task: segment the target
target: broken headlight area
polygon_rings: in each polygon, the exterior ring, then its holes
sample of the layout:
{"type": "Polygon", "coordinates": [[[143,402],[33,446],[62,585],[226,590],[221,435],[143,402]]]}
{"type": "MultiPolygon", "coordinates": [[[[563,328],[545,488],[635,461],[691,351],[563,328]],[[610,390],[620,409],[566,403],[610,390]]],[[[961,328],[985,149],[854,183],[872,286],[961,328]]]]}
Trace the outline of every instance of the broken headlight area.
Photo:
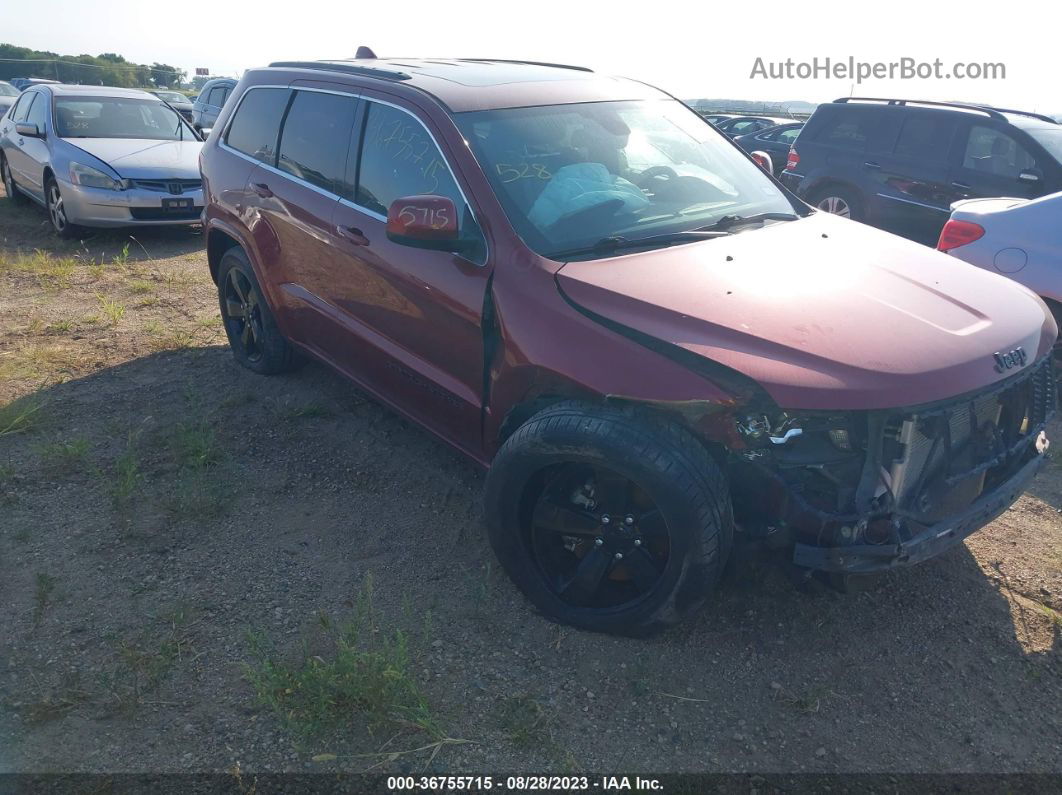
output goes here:
{"type": "Polygon", "coordinates": [[[736,520],[745,533],[778,541],[823,548],[853,548],[892,545],[898,552],[937,528],[942,535],[962,516],[965,535],[982,526],[965,515],[996,493],[1011,495],[1019,473],[1029,474],[1027,465],[1047,450],[1044,429],[1055,408],[1054,372],[1051,357],[1046,357],[1017,376],[977,392],[927,406],[876,411],[751,414],[735,420],[745,447],[732,453],[729,464],[736,520]]]}

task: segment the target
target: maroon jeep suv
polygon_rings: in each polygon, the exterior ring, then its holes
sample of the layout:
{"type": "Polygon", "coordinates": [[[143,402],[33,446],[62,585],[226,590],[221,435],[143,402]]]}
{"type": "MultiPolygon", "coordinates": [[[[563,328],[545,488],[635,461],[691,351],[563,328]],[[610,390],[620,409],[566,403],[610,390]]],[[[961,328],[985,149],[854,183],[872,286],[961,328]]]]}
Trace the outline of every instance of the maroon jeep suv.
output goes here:
{"type": "Polygon", "coordinates": [[[1040,465],[1056,395],[1050,354],[1057,326],[1038,297],[1018,285],[917,244],[807,207],[696,113],[658,89],[573,67],[476,59],[367,59],[277,63],[245,73],[202,150],[206,240],[224,324],[237,362],[262,375],[290,370],[306,357],[318,358],[488,469],[485,506],[490,542],[508,574],[545,616],[591,630],[642,635],[673,623],[705,600],[738,540],[784,551],[789,569],[840,580],[917,563],[951,547],[1004,511],[1024,491],[1040,465]]]}

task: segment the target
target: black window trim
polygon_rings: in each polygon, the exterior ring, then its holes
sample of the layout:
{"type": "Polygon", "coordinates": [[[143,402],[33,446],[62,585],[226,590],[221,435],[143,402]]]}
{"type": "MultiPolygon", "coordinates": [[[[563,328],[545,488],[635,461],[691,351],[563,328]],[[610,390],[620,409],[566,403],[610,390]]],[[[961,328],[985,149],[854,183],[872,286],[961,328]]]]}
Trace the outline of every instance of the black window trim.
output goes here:
{"type": "MultiPolygon", "coordinates": [[[[484,255],[481,262],[467,260],[483,268],[490,260],[490,243],[476,212],[439,142],[424,122],[410,110],[394,103],[350,91],[342,91],[316,88],[290,83],[286,85],[276,84],[266,84],[250,86],[244,91],[226,121],[224,130],[218,141],[218,147],[270,171],[277,175],[330,198],[334,198],[345,205],[381,222],[386,222],[386,217],[335,193],[308,182],[278,168],[237,150],[226,143],[230,126],[245,98],[250,92],[259,89],[285,89],[291,91],[278,131],[277,146],[274,163],[279,156],[279,150],[283,127],[297,91],[309,91],[351,97],[359,100],[351,135],[351,145],[357,144],[356,170],[359,177],[363,126],[367,116],[364,112],[365,103],[376,103],[394,108],[412,117],[427,133],[439,152],[484,241],[484,255]]],[[[357,184],[355,180],[354,187],[356,197],[357,184]]]]}
{"type": "MultiPolygon", "coordinates": [[[[222,135],[219,140],[219,147],[248,159],[257,164],[276,168],[278,162],[280,141],[282,136],[282,130],[292,103],[295,91],[289,86],[254,86],[245,91],[239,102],[230,115],[222,135]],[[228,144],[228,135],[230,134],[231,126],[236,117],[244,98],[252,90],[258,88],[269,88],[287,91],[288,95],[285,100],[274,142],[274,152],[271,164],[247,154],[228,144]]],[[[288,176],[293,176],[283,171],[288,176]]]]}

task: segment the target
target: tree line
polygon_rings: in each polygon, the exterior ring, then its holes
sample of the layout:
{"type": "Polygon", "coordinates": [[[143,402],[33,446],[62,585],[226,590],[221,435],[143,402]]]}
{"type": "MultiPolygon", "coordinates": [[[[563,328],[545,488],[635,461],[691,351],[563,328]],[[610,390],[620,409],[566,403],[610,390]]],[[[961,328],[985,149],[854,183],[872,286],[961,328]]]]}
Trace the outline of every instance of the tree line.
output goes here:
{"type": "Polygon", "coordinates": [[[186,72],[169,65],[157,62],[150,65],[132,63],[120,55],[113,53],[105,53],[95,56],[85,54],[76,56],[62,55],[48,51],[40,51],[0,42],[0,79],[7,80],[13,77],[35,77],[56,80],[65,83],[154,88],[162,86],[173,88],[180,87],[186,76],[186,72]]]}

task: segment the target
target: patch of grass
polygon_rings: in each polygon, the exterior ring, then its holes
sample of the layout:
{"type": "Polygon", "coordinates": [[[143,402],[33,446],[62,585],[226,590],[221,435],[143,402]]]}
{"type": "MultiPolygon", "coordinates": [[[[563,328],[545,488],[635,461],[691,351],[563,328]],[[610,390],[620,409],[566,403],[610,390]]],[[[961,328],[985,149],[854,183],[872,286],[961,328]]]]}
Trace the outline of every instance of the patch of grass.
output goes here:
{"type": "Polygon", "coordinates": [[[84,464],[90,445],[87,439],[79,437],[67,442],[61,441],[55,441],[42,445],[39,450],[40,456],[45,466],[53,471],[65,473],[72,472],[80,468],[84,464]]]}
{"type": "Polygon", "coordinates": [[[169,444],[179,468],[198,469],[214,466],[221,461],[222,452],[213,429],[206,421],[178,426],[170,437],[169,444]]]}
{"type": "Polygon", "coordinates": [[[141,294],[152,293],[154,290],[154,283],[140,279],[132,279],[127,284],[129,291],[134,294],[141,294]]]}
{"type": "Polygon", "coordinates": [[[37,395],[27,395],[0,407],[0,438],[10,435],[27,432],[39,426],[42,420],[42,410],[45,404],[37,395]]]}
{"type": "Polygon", "coordinates": [[[0,358],[0,379],[23,380],[36,380],[53,377],[62,374],[71,374],[79,369],[84,363],[86,352],[66,344],[54,344],[28,345],[5,353],[0,358]]]}
{"type": "Polygon", "coordinates": [[[187,272],[182,270],[164,270],[157,273],[159,280],[168,286],[173,287],[184,287],[194,284],[197,280],[194,276],[187,272]]]}
{"type": "Polygon", "coordinates": [[[96,297],[100,304],[101,310],[112,326],[116,326],[124,316],[126,309],[123,304],[100,293],[96,293],[96,297]]]}
{"type": "Polygon", "coordinates": [[[102,677],[102,683],[116,705],[126,710],[132,709],[144,702],[146,696],[158,689],[165,677],[177,664],[191,662],[198,658],[193,641],[193,630],[197,622],[193,611],[186,607],[178,607],[159,616],[158,623],[133,637],[119,640],[116,644],[113,664],[102,677]]]}
{"type": "Polygon", "coordinates": [[[80,677],[76,671],[63,674],[57,687],[48,692],[44,692],[38,687],[37,700],[23,705],[20,712],[24,720],[31,725],[39,725],[62,717],[70,711],[89,700],[91,694],[82,687],[80,677]]]}
{"type": "Polygon", "coordinates": [[[158,295],[152,294],[153,295],[148,295],[142,298],[137,302],[137,306],[143,308],[159,305],[161,303],[161,299],[158,295]]]}
{"type": "Polygon", "coordinates": [[[194,346],[196,341],[194,333],[185,329],[172,329],[168,330],[163,330],[160,335],[151,341],[151,346],[155,351],[170,350],[183,350],[194,346]]]}
{"type": "Polygon", "coordinates": [[[220,327],[222,323],[220,315],[208,315],[199,317],[195,321],[196,326],[203,329],[211,329],[220,327]]]}
{"type": "Polygon", "coordinates": [[[44,330],[46,333],[57,334],[68,333],[73,327],[73,322],[69,320],[60,320],[51,323],[46,326],[44,330]]]}
{"type": "Polygon", "coordinates": [[[105,276],[106,268],[103,264],[97,263],[89,266],[88,271],[90,276],[93,281],[99,281],[105,276]]]}
{"type": "Polygon", "coordinates": [[[143,479],[138,448],[139,432],[130,432],[127,438],[125,449],[115,460],[110,475],[108,490],[116,508],[122,509],[127,507],[130,499],[143,479]]]}
{"type": "Polygon", "coordinates": [[[57,580],[54,576],[38,571],[35,580],[34,605],[33,618],[34,626],[38,626],[41,622],[45,612],[53,603],[53,597],[57,580]]]}
{"type": "Polygon", "coordinates": [[[112,263],[116,266],[123,268],[127,267],[129,263],[129,253],[130,247],[129,243],[125,243],[119,253],[113,257],[112,263]]]}
{"type": "Polygon", "coordinates": [[[254,663],[244,665],[245,676],[254,689],[259,704],[272,710],[289,730],[303,738],[320,736],[327,731],[349,726],[357,718],[363,719],[370,731],[407,729],[425,732],[438,741],[442,736],[425,697],[413,675],[407,636],[402,631],[386,632],[375,626],[371,606],[371,586],[369,582],[364,591],[354,618],[338,625],[322,613],[319,620],[320,639],[327,649],[316,655],[305,646],[299,659],[291,662],[278,652],[264,633],[249,633],[248,640],[254,663]]]}
{"type": "Polygon", "coordinates": [[[332,410],[327,406],[316,402],[298,403],[289,395],[268,400],[268,407],[272,414],[279,420],[288,420],[326,418],[333,415],[332,410]]]}
{"type": "Polygon", "coordinates": [[[500,708],[500,717],[502,726],[511,742],[520,747],[548,746],[553,743],[552,730],[554,719],[541,703],[529,695],[521,694],[503,699],[500,708]]]}
{"type": "Polygon", "coordinates": [[[41,287],[47,289],[58,289],[70,286],[72,276],[77,265],[77,260],[72,257],[56,257],[40,248],[28,255],[21,254],[0,257],[0,272],[33,276],[41,287]]]}

